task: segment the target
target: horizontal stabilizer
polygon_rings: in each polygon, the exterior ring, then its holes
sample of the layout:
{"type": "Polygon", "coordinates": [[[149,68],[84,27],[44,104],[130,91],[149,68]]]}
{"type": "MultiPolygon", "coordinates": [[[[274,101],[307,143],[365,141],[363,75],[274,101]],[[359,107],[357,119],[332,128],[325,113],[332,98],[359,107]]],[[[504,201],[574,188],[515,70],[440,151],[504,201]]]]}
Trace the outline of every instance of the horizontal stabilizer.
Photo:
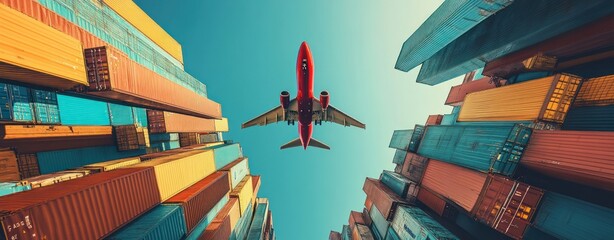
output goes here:
{"type": "MultiPolygon", "coordinates": [[[[302,146],[302,142],[301,142],[300,138],[297,138],[283,145],[282,145],[280,149],[284,150],[282,149],[297,147],[302,146]]],[[[311,138],[311,139],[308,146],[310,146],[325,149],[330,150],[330,147],[323,143],[313,138],[311,138]]]]}
{"type": "Polygon", "coordinates": [[[309,143],[309,146],[317,147],[320,148],[330,150],[330,147],[327,145],[313,138],[312,137],[309,143]]]}

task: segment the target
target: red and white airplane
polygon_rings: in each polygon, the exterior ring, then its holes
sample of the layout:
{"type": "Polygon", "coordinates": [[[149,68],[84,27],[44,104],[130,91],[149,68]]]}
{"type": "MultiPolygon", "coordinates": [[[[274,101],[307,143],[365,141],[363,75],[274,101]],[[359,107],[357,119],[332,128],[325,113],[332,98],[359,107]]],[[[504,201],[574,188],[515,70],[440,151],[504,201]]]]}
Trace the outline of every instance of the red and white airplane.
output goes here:
{"type": "Polygon", "coordinates": [[[309,146],[327,149],[331,149],[327,145],[311,137],[313,129],[313,125],[321,125],[322,121],[328,121],[340,124],[346,126],[354,126],[365,129],[366,125],[340,111],[331,105],[329,105],[329,93],[326,91],[322,91],[318,100],[314,98],[313,90],[314,80],[313,76],[314,72],[314,64],[311,52],[307,43],[303,42],[300,47],[298,55],[296,70],[298,83],[298,93],[295,99],[290,100],[290,95],[288,91],[282,91],[280,97],[280,106],[273,109],[243,124],[241,128],[245,128],[257,125],[263,126],[271,123],[275,123],[281,121],[287,121],[288,125],[293,124],[298,120],[299,138],[291,141],[280,147],[283,149],[301,146],[305,149],[309,146]]]}

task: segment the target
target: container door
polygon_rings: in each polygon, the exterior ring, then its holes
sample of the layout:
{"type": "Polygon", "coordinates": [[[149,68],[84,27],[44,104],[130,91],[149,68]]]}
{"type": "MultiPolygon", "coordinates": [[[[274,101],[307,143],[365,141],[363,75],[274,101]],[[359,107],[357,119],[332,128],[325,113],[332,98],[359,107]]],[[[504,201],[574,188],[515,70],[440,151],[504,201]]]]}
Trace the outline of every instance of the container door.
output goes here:
{"type": "Polygon", "coordinates": [[[35,118],[37,123],[50,124],[60,124],[60,119],[58,106],[56,93],[54,92],[39,90],[32,90],[33,103],[35,112],[35,118]]]}
{"type": "Polygon", "coordinates": [[[14,121],[27,122],[32,122],[34,119],[33,114],[33,110],[31,106],[31,101],[30,92],[28,88],[20,86],[11,85],[9,88],[10,93],[12,102],[12,107],[13,112],[12,113],[14,121]]]}
{"type": "Polygon", "coordinates": [[[9,87],[10,85],[4,83],[0,83],[0,121],[11,121],[12,119],[11,111],[12,107],[11,100],[9,92],[9,87]]]}

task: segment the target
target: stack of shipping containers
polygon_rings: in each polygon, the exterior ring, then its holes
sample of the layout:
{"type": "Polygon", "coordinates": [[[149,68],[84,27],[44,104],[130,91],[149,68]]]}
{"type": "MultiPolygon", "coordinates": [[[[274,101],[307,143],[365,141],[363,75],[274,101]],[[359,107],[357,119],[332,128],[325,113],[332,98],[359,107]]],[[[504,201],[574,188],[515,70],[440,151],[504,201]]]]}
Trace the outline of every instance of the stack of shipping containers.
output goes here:
{"type": "Polygon", "coordinates": [[[332,231],[328,239],[607,239],[614,235],[614,203],[614,155],[610,147],[614,145],[614,61],[612,53],[614,31],[612,27],[614,7],[606,1],[596,1],[589,4],[570,1],[535,1],[517,0],[504,3],[494,1],[490,7],[499,6],[498,13],[485,19],[471,17],[486,8],[478,6],[480,1],[446,1],[403,45],[395,68],[406,71],[422,64],[418,82],[434,85],[465,73],[463,83],[451,88],[445,104],[453,107],[451,113],[428,116],[425,126],[417,125],[411,130],[395,130],[389,146],[396,150],[392,160],[396,165],[394,172],[384,170],[378,179],[367,178],[363,187],[366,194],[365,208],[360,212],[351,212],[347,227],[340,232],[332,231]],[[491,29],[506,29],[500,34],[494,34],[491,29]],[[531,21],[528,26],[517,21],[531,21]]]}
{"type": "Polygon", "coordinates": [[[275,239],[272,216],[267,199],[257,197],[261,177],[251,175],[248,162],[239,144],[223,140],[222,132],[228,132],[228,120],[222,116],[220,104],[208,99],[205,85],[184,71],[181,46],[132,1],[34,0],[15,1],[0,0],[0,79],[0,239],[266,239],[275,239]]]}

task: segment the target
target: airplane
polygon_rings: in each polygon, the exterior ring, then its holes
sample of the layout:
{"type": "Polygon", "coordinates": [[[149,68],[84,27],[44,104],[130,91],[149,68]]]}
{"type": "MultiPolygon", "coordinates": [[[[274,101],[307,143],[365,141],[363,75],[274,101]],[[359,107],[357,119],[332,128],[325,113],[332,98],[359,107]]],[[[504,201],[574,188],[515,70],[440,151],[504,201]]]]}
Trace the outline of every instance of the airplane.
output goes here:
{"type": "Polygon", "coordinates": [[[280,149],[284,149],[301,146],[305,149],[309,146],[330,150],[330,147],[312,137],[313,125],[321,125],[322,121],[329,122],[333,122],[345,126],[353,126],[365,129],[366,125],[342,112],[336,108],[329,104],[330,98],[328,91],[321,91],[319,100],[315,99],[313,93],[314,77],[314,64],[310,48],[306,42],[302,42],[298,53],[296,69],[298,88],[297,97],[290,101],[290,95],[288,91],[282,91],[280,95],[280,105],[269,111],[242,124],[242,128],[245,128],[257,125],[262,126],[282,121],[286,121],[290,125],[294,125],[296,120],[298,121],[299,138],[293,140],[281,146],[280,149]]]}

